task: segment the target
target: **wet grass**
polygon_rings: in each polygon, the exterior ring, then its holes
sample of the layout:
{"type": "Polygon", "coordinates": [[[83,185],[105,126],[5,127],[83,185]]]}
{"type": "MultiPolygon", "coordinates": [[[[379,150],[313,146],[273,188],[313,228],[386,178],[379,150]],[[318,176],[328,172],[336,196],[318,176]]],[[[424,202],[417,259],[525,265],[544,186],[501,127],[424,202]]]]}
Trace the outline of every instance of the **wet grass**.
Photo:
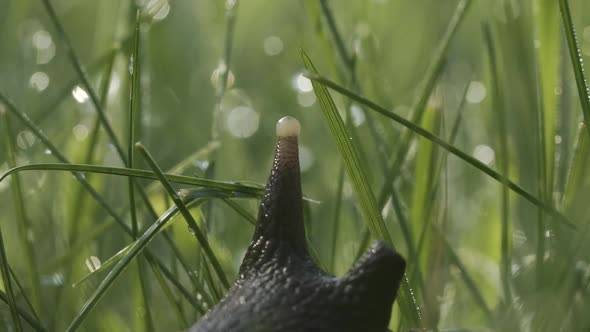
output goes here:
{"type": "Polygon", "coordinates": [[[285,114],[297,117],[302,124],[302,168],[309,244],[319,265],[340,276],[376,238],[399,250],[409,262],[389,328],[397,332],[419,327],[435,331],[473,330],[578,331],[590,329],[590,253],[587,205],[590,183],[588,174],[590,97],[583,65],[590,44],[588,6],[582,1],[484,4],[467,0],[425,5],[420,3],[307,1],[289,5],[265,4],[269,17],[260,17],[257,2],[191,3],[158,0],[141,7],[126,3],[72,4],[44,0],[11,6],[0,25],[6,31],[0,45],[20,45],[0,53],[0,68],[7,79],[0,83],[0,234],[1,310],[0,329],[20,331],[154,331],[187,328],[220,300],[230,286],[253,230],[258,201],[271,163],[275,121],[285,114]],[[30,76],[39,71],[51,77],[44,88],[30,76]],[[38,52],[55,47],[53,59],[41,61],[38,52]],[[253,135],[231,129],[241,128],[255,126],[253,135]],[[46,30],[50,40],[36,33],[46,30]],[[84,96],[69,96],[74,89],[84,96]]]}

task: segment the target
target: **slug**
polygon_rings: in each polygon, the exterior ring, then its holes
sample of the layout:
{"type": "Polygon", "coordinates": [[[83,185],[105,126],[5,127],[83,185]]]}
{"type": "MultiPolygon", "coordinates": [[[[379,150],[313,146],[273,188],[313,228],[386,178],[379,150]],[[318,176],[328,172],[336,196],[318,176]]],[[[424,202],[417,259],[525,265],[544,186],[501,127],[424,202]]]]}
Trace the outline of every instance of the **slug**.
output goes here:
{"type": "Polygon", "coordinates": [[[364,331],[387,332],[392,306],[405,269],[405,260],[396,252],[378,240],[345,276],[339,277],[331,276],[315,265],[308,252],[305,235],[298,151],[299,122],[291,117],[284,117],[278,121],[276,128],[278,138],[274,160],[259,210],[257,226],[239,270],[238,278],[223,300],[214,307],[199,321],[188,330],[192,332],[272,332],[276,331],[293,332],[341,332],[364,331]]]}

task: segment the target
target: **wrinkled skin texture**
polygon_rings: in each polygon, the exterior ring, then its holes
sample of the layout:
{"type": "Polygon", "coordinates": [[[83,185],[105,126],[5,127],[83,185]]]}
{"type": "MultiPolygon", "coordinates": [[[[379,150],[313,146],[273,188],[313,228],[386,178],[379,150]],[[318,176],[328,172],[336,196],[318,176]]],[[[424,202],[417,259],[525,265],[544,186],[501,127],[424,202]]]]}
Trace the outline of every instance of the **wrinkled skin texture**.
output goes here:
{"type": "Polygon", "coordinates": [[[272,170],[260,208],[256,230],[241,266],[238,278],[224,299],[188,331],[195,332],[229,331],[234,332],[254,332],[280,331],[289,332],[314,331],[337,332],[368,331],[385,332],[390,319],[392,305],[405,269],[405,261],[401,256],[378,240],[348,274],[339,278],[328,275],[317,267],[308,254],[303,219],[297,136],[279,137],[272,170]]]}

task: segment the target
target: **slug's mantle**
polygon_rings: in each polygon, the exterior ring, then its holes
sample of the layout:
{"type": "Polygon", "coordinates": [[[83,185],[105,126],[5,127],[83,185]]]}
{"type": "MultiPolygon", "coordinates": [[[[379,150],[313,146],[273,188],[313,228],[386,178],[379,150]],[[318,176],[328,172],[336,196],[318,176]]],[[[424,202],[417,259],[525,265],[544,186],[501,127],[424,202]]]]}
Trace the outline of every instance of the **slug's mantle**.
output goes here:
{"type": "Polygon", "coordinates": [[[303,211],[298,152],[299,121],[290,117],[284,117],[277,124],[277,142],[275,156],[271,172],[260,207],[255,233],[240,267],[238,278],[224,299],[211,310],[188,331],[195,332],[270,332],[279,331],[290,332],[313,331],[331,332],[364,331],[386,332],[390,318],[392,305],[405,269],[405,261],[400,255],[380,241],[376,242],[345,276],[333,277],[317,267],[308,254],[303,218],[303,211]]]}

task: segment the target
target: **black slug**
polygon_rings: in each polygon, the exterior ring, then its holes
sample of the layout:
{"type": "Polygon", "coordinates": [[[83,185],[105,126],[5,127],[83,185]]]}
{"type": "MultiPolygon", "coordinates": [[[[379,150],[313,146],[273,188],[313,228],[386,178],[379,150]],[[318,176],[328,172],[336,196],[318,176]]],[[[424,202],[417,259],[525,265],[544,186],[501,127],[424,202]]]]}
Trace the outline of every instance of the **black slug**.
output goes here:
{"type": "Polygon", "coordinates": [[[188,330],[192,332],[260,332],[281,331],[288,332],[323,331],[327,332],[368,331],[385,332],[390,321],[391,309],[405,269],[405,261],[399,254],[378,240],[345,276],[339,277],[331,276],[316,266],[308,253],[304,228],[298,152],[299,121],[290,117],[284,117],[277,124],[278,140],[272,169],[259,210],[258,221],[253,238],[240,267],[239,276],[225,298],[188,330]]]}

